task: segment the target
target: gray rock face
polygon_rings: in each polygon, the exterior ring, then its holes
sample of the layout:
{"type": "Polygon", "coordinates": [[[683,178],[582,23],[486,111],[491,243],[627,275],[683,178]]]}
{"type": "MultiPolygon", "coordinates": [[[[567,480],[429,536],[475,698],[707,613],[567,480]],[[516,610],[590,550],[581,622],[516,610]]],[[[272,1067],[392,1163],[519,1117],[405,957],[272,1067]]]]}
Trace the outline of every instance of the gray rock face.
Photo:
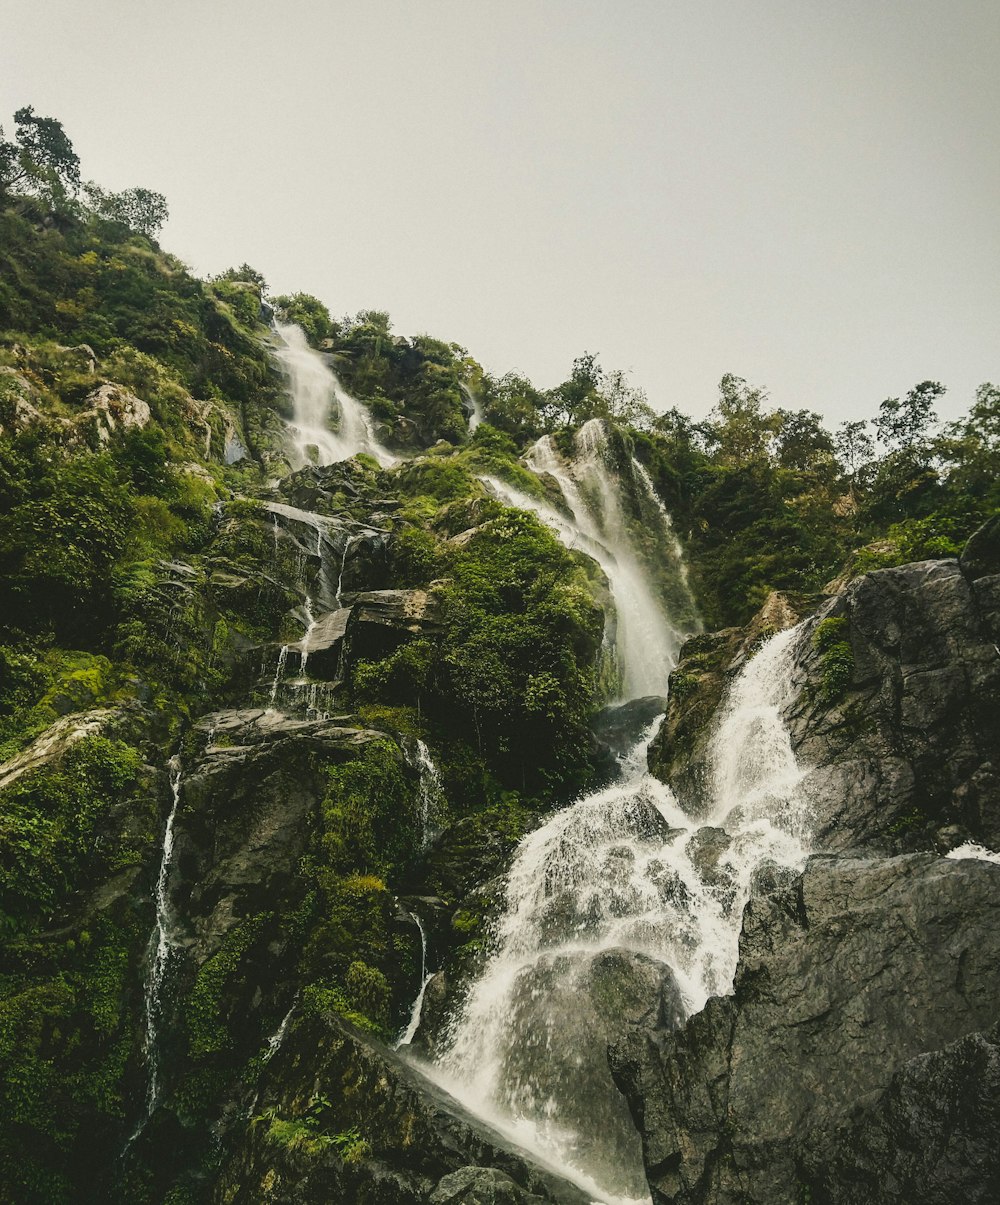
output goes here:
{"type": "Polygon", "coordinates": [[[509,1176],[492,1168],[466,1167],[443,1178],[428,1199],[430,1205],[534,1205],[544,1199],[533,1194],[525,1194],[509,1176]]]}
{"type": "Polygon", "coordinates": [[[211,714],[198,721],[197,730],[205,734],[208,743],[202,755],[184,775],[182,804],[176,817],[172,902],[178,916],[185,918],[186,930],[181,939],[189,957],[197,966],[213,955],[237,920],[294,895],[295,866],[305,850],[313,813],[326,790],[326,765],[351,759],[370,740],[382,738],[384,734],[362,728],[350,717],[306,721],[274,710],[244,709],[211,714]]]}
{"type": "Polygon", "coordinates": [[[945,826],[992,847],[1000,843],[1000,660],[979,599],[1000,585],[1000,578],[986,576],[971,583],[956,560],[923,562],[875,572],[856,580],[818,614],[815,621],[844,620],[843,635],[854,667],[846,690],[832,698],[824,688],[825,656],[809,639],[799,643],[801,690],[787,719],[798,761],[814,770],[805,783],[815,819],[816,848],[847,850],[871,846],[888,852],[932,847],[935,831],[945,826]]]}
{"type": "Polygon", "coordinates": [[[667,700],[660,696],[647,696],[630,700],[623,704],[603,708],[592,721],[592,728],[597,738],[617,757],[623,757],[631,750],[651,723],[666,710],[667,700]]]}
{"type": "Polygon", "coordinates": [[[391,1051],[343,1022],[335,1013],[322,1013],[294,1021],[266,1070],[254,1108],[255,1119],[234,1142],[214,1198],[229,1205],[254,1205],[262,1200],[289,1205],[327,1205],[331,1202],[350,1202],[354,1205],[414,1205],[425,1201],[520,1205],[548,1202],[557,1205],[588,1205],[589,1195],[533,1162],[391,1051]],[[308,1137],[297,1143],[287,1140],[298,1122],[308,1137]],[[364,1101],[361,1126],[357,1101],[364,1101]],[[306,1116],[316,1119],[308,1127],[301,1123],[306,1116]]]}
{"type": "Polygon", "coordinates": [[[552,1097],[560,1101],[560,1123],[588,1138],[581,1156],[598,1181],[626,1195],[642,1194],[643,1184],[641,1149],[632,1123],[608,1072],[607,1047],[621,1031],[622,1024],[647,1012],[651,1001],[662,998],[665,1012],[676,1019],[683,1015],[680,993],[669,966],[628,949],[608,949],[587,961],[557,953],[544,957],[520,975],[512,1000],[509,1023],[512,1040],[504,1060],[503,1096],[515,1113],[536,1111],[537,1102],[552,1097]],[[571,1045],[558,1040],[568,1031],[574,1034],[571,1045]]]}
{"type": "MultiPolygon", "coordinates": [[[[613,1051],[613,1071],[643,1135],[645,1162],[655,1202],[769,1203],[800,1200],[808,1187],[814,1200],[937,1200],[921,1194],[919,1171],[893,1136],[889,1141],[898,1159],[896,1175],[917,1184],[915,1195],[821,1196],[842,1166],[887,1181],[888,1170],[877,1156],[879,1137],[914,1101],[963,1057],[976,1059],[986,1107],[996,1109],[995,1057],[978,1040],[932,1065],[919,1059],[996,1025],[1000,999],[1000,867],[987,862],[913,855],[884,860],[815,857],[794,887],[752,900],[745,914],[734,996],[713,1000],[674,1035],[648,1022],[635,1028],[613,1051]],[[868,1146],[854,1151],[855,1134],[868,1146]]],[[[961,1156],[934,1120],[909,1111],[910,1141],[925,1148],[941,1167],[961,1156]]],[[[952,1111],[971,1120],[968,1101],[959,1100],[952,1111]]],[[[983,1147],[985,1131],[972,1121],[977,1143],[983,1147]]]]}
{"type": "Polygon", "coordinates": [[[818,1187],[814,1198],[836,1205],[851,1205],[859,1200],[923,1202],[927,1205],[950,1205],[957,1201],[986,1205],[996,1201],[1000,1185],[1000,1150],[995,1139],[1000,1130],[1000,1027],[994,1026],[988,1033],[972,1033],[941,1049],[912,1059],[893,1075],[887,1090],[859,1103],[839,1131],[833,1153],[810,1158],[809,1174],[818,1187]]]}

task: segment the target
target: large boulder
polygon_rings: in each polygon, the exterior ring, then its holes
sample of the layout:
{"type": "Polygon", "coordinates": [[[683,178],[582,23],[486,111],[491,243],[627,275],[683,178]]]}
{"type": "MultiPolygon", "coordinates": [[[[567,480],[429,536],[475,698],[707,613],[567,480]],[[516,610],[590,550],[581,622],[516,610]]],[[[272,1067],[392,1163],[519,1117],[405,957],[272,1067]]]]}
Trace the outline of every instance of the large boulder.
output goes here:
{"type": "Polygon", "coordinates": [[[991,575],[970,582],[957,560],[936,560],[876,571],[856,580],[818,613],[797,649],[800,687],[786,717],[798,761],[810,770],[803,787],[810,800],[816,848],[829,849],[875,848],[888,852],[956,845],[972,838],[989,846],[1000,845],[1000,657],[977,595],[995,588],[1000,579],[991,575]]]}
{"type": "Polygon", "coordinates": [[[250,1114],[234,1132],[214,1199],[227,1205],[248,1205],[264,1200],[280,1205],[326,1205],[333,1201],[364,1205],[415,1205],[428,1201],[533,1205],[537,1201],[566,1205],[588,1205],[590,1196],[548,1170],[474,1116],[400,1057],[331,1012],[318,1012],[294,1020],[265,1068],[250,1114]]]}
{"type": "Polygon", "coordinates": [[[752,899],[745,913],[734,995],[713,999],[677,1033],[649,1019],[634,1028],[613,1050],[613,1069],[642,1135],[646,1167],[655,1205],[718,1203],[752,1205],[809,1200],[929,1202],[994,1200],[996,1158],[991,1121],[999,1109],[995,1027],[1000,1016],[1000,867],[987,861],[942,859],[925,853],[878,861],[816,856],[794,886],[752,899]],[[975,1162],[951,1179],[948,1168],[970,1158],[975,1162]],[[868,1183],[871,1196],[855,1188],[868,1183]]]}

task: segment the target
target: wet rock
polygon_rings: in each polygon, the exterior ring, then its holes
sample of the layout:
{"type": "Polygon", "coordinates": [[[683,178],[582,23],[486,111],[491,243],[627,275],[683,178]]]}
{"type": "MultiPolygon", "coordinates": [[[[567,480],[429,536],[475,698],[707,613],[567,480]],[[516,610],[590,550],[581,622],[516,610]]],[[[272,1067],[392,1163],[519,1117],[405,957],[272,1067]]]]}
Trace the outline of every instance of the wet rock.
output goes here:
{"type": "Polygon", "coordinates": [[[713,886],[728,882],[731,876],[719,868],[719,862],[731,845],[732,839],[724,829],[713,827],[701,827],[692,837],[687,846],[687,852],[703,881],[713,886]]]}
{"type": "Polygon", "coordinates": [[[509,1176],[493,1168],[465,1167],[443,1178],[428,1199],[430,1205],[534,1205],[544,1199],[533,1194],[525,1194],[509,1176]]]}
{"type": "Polygon", "coordinates": [[[296,1020],[263,1072],[253,1117],[233,1134],[214,1200],[227,1205],[254,1205],[261,1200],[300,1205],[328,1205],[333,1201],[364,1205],[417,1205],[443,1189],[442,1201],[549,1202],[559,1205],[588,1205],[590,1196],[538,1165],[397,1055],[328,1011],[296,1020]],[[307,1136],[295,1144],[286,1139],[297,1127],[307,1136]],[[308,1127],[302,1123],[307,1116],[315,1119],[308,1127]],[[495,1194],[476,1197],[476,1191],[495,1194]]]}
{"type": "Polygon", "coordinates": [[[648,747],[649,772],[672,787],[682,805],[691,815],[702,815],[710,801],[711,785],[708,775],[708,761],[713,719],[730,681],[763,640],[798,623],[822,602],[821,595],[773,592],[747,626],[696,635],[683,644],[677,665],[670,675],[667,710],[664,721],[648,747]]]}
{"type": "Polygon", "coordinates": [[[334,681],[338,676],[341,666],[342,646],[352,608],[341,608],[321,615],[297,647],[299,653],[307,658],[308,673],[311,677],[334,681]]]}
{"type": "Polygon", "coordinates": [[[678,1018],[683,1014],[680,992],[670,968],[655,959],[628,949],[607,949],[591,957],[558,953],[542,955],[534,965],[522,971],[511,998],[509,1023],[510,1043],[500,1056],[504,1071],[498,1094],[515,1114],[544,1115],[546,1100],[558,1101],[553,1123],[559,1128],[581,1135],[579,1156],[598,1181],[619,1194],[640,1195],[644,1186],[640,1145],[625,1103],[612,1081],[607,1054],[609,1043],[617,1038],[624,1023],[655,1011],[678,1018]],[[574,1036],[571,1043],[559,1040],[569,1033],[574,1036]]]}
{"type": "MultiPolygon", "coordinates": [[[[715,998],[675,1034],[647,1022],[614,1049],[613,1068],[642,1134],[646,1169],[656,1205],[742,1201],[749,1205],[798,1200],[807,1188],[815,1200],[946,1200],[921,1187],[920,1167],[930,1161],[945,1169],[948,1162],[988,1148],[989,1120],[996,1110],[993,1054],[974,1042],[980,1089],[987,1099],[978,1120],[974,1110],[955,1084],[939,1110],[906,1110],[945,1072],[919,1060],[996,1025],[1000,1004],[1000,868],[987,862],[914,855],[881,860],[814,857],[794,886],[767,897],[754,897],[746,909],[733,997],[715,998]],[[842,1168],[867,1166],[866,1175],[883,1176],[887,1195],[849,1195],[846,1180],[836,1195],[822,1196],[842,1168]],[[888,1138],[894,1173],[915,1186],[913,1197],[897,1191],[872,1153],[904,1112],[910,1136],[888,1138]],[[970,1134],[969,1141],[954,1146],[947,1120],[956,1115],[970,1134]]],[[[987,1160],[970,1177],[985,1185],[991,1163],[987,1160]]],[[[953,1053],[940,1066],[957,1066],[953,1053]]]]}
{"type": "Polygon", "coordinates": [[[621,704],[603,708],[594,718],[591,726],[596,737],[617,759],[626,756],[640,739],[651,723],[667,709],[667,699],[661,696],[644,696],[621,704]]]}

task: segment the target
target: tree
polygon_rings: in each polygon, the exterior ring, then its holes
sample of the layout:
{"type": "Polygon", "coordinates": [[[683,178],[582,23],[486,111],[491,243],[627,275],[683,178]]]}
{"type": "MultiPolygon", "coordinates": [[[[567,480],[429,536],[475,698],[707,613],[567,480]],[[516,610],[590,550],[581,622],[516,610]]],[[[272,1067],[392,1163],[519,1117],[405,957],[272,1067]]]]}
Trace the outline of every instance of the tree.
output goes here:
{"type": "Polygon", "coordinates": [[[903,451],[912,452],[925,442],[930,426],[938,421],[933,405],[947,390],[938,382],[927,380],[917,385],[907,393],[905,399],[887,398],[881,403],[875,425],[880,442],[891,452],[903,451]]]}
{"type": "Polygon", "coordinates": [[[267,283],[263,274],[248,264],[243,262],[239,267],[227,269],[218,275],[209,279],[217,281],[250,283],[257,286],[262,296],[267,294],[267,283]]]}
{"type": "Polygon", "coordinates": [[[718,454],[723,463],[739,466],[767,459],[774,424],[772,416],[764,413],[763,406],[767,399],[767,391],[748,385],[746,380],[731,374],[725,374],[719,384],[719,400],[707,429],[710,436],[718,446],[718,454]]]}
{"type": "Polygon", "coordinates": [[[0,194],[20,190],[36,194],[62,195],[75,193],[80,184],[80,162],[61,123],[53,118],[36,116],[31,106],[19,109],[14,116],[16,130],[14,142],[3,141],[0,127],[0,194]]]}
{"type": "Polygon", "coordinates": [[[84,186],[87,198],[94,211],[107,220],[116,222],[148,238],[154,238],[168,217],[167,201],[163,195],[141,187],[132,188],[119,193],[105,191],[91,181],[84,186]]]}
{"type": "Polygon", "coordinates": [[[874,457],[874,440],[867,429],[869,424],[863,420],[843,422],[834,438],[834,446],[837,456],[853,481],[859,473],[874,457]]]}
{"type": "Polygon", "coordinates": [[[778,409],[774,417],[777,429],[777,445],[778,461],[782,467],[805,471],[817,468],[824,464],[829,465],[834,448],[833,442],[828,432],[823,428],[821,415],[805,410],[793,412],[778,409]]]}

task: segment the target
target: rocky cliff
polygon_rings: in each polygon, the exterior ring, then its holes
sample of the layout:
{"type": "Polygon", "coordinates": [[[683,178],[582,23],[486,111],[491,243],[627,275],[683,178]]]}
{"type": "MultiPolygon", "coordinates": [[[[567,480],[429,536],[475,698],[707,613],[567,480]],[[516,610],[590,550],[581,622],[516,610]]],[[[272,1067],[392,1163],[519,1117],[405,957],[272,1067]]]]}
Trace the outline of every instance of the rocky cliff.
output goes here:
{"type": "MultiPolygon", "coordinates": [[[[663,1009],[653,1010],[611,1049],[612,1068],[641,1134],[654,1203],[913,1202],[993,1201],[1000,1181],[994,1136],[1000,1101],[1000,950],[997,945],[1000,862],[982,849],[999,844],[1000,806],[997,773],[1000,673],[996,620],[1000,568],[994,523],[976,535],[961,559],[925,562],[869,573],[823,601],[799,630],[794,665],[795,689],[784,719],[804,777],[813,854],[800,876],[759,876],[744,914],[734,989],[683,1024],[663,1009]]],[[[705,775],[706,726],[739,659],[751,656],[762,628],[797,620],[794,603],[775,599],[751,629],[692,640],[672,678],[670,711],[651,754],[651,766],[697,805],[705,775]]]]}

